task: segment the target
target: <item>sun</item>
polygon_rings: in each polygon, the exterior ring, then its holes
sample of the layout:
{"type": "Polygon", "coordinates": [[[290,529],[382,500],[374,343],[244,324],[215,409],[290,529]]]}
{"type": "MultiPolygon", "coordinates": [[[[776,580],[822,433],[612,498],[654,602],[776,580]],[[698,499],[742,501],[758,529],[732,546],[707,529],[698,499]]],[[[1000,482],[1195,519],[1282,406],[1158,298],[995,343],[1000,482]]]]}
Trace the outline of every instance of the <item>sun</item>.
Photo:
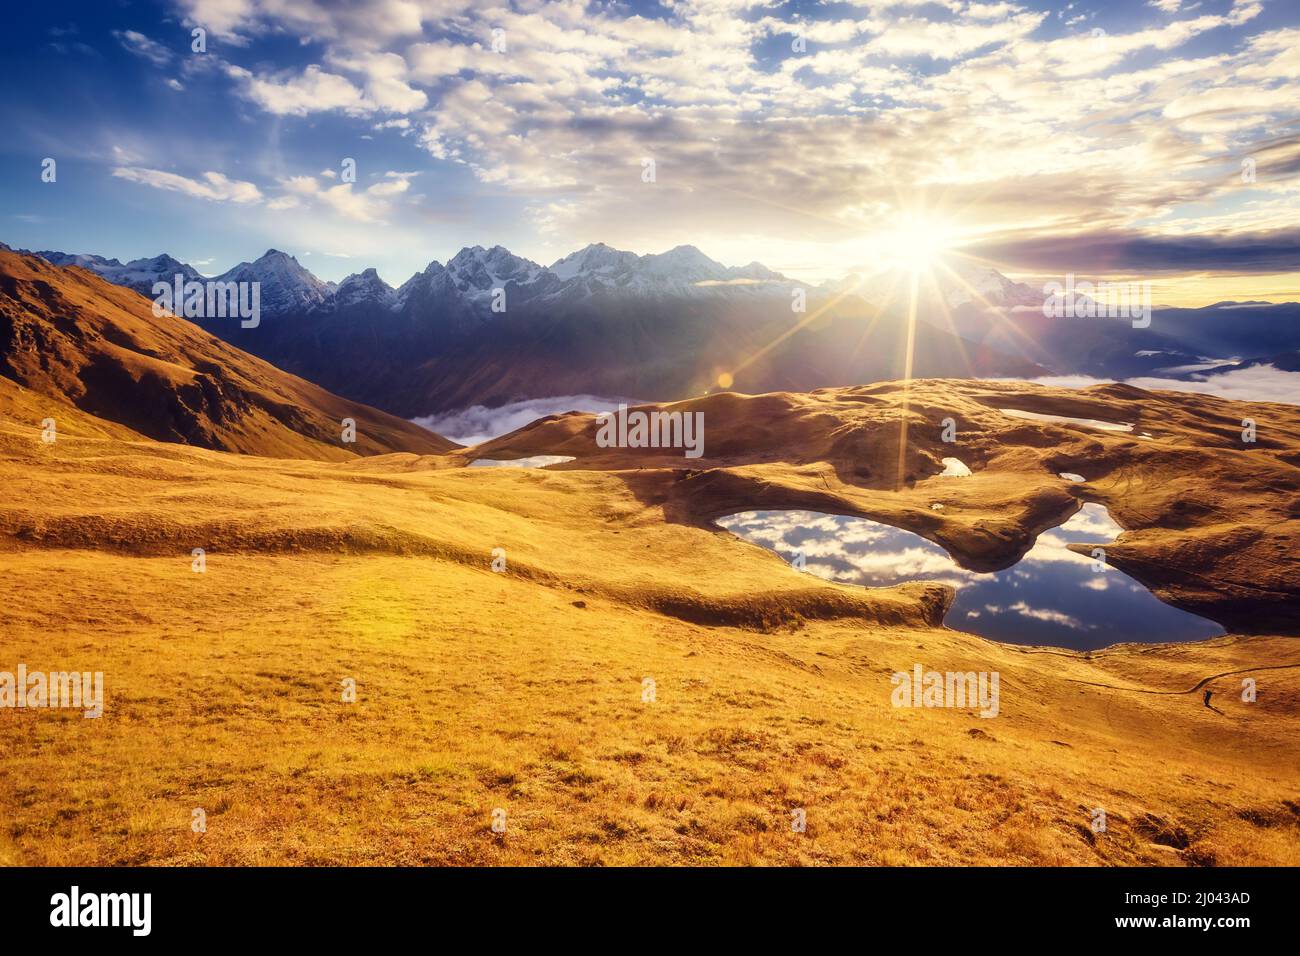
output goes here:
{"type": "Polygon", "coordinates": [[[912,273],[927,273],[933,270],[943,258],[943,254],[951,248],[956,235],[956,230],[952,223],[933,218],[908,216],[895,227],[886,231],[881,238],[881,256],[888,264],[912,273]]]}

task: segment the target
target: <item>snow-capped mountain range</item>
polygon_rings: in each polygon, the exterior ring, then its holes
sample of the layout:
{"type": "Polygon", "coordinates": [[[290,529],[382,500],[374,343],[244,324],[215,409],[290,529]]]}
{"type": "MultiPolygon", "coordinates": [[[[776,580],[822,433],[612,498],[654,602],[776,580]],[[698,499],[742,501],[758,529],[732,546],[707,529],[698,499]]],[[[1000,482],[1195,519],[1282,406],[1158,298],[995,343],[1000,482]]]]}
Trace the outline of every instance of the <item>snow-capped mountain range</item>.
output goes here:
{"type": "Polygon", "coordinates": [[[163,254],[147,259],[143,258],[130,261],[124,264],[118,260],[90,254],[70,254],[54,251],[39,251],[34,254],[58,266],[78,266],[99,274],[110,282],[127,287],[150,296],[153,284],[158,281],[173,281],[175,275],[180,274],[187,280],[199,280],[203,278],[193,267],[177,260],[168,254],[163,254]]]}
{"type": "MultiPolygon", "coordinates": [[[[1164,308],[1152,328],[1136,328],[1128,319],[1090,320],[1044,316],[1042,292],[958,255],[918,276],[920,334],[912,335],[908,295],[913,276],[869,266],[859,275],[812,287],[756,264],[726,267],[688,245],[657,255],[640,255],[595,243],[543,267],[500,247],[463,249],[445,263],[434,262],[394,289],[372,267],[336,283],[321,281],[292,256],[274,249],[215,278],[260,283],[261,322],[254,327],[221,318],[196,320],[207,332],[330,391],[407,418],[478,405],[489,407],[554,395],[622,395],[666,401],[722,387],[722,370],[732,376],[728,387],[752,393],[888,380],[903,376],[1031,378],[1049,374],[1120,378],[1159,374],[1206,377],[1225,356],[1243,360],[1226,366],[1247,375],[1263,363],[1282,370],[1297,368],[1297,304],[1223,303],[1200,309],[1164,308]],[[792,313],[792,290],[807,292],[807,323],[792,313]],[[506,312],[492,312],[495,289],[505,290],[506,312]]],[[[151,297],[154,282],[204,279],[195,268],[167,255],[124,262],[95,255],[37,254],[63,267],[80,267],[151,297]]]]}
{"type": "MultiPolygon", "coordinates": [[[[755,263],[738,267],[723,265],[688,244],[660,254],[641,255],[596,243],[542,266],[499,246],[464,248],[444,263],[434,261],[394,289],[372,267],[336,283],[321,281],[291,255],[274,249],[209,281],[259,281],[261,320],[254,328],[222,318],[195,318],[205,330],[281,369],[349,398],[407,418],[478,405],[488,407],[552,395],[625,395],[651,399],[691,396],[723,386],[722,372],[740,367],[727,386],[754,393],[893,379],[905,373],[910,335],[900,291],[911,277],[875,271],[848,291],[835,283],[811,286],[755,263]],[[806,313],[819,321],[801,322],[794,292],[806,292],[806,313]],[[504,293],[505,312],[492,310],[504,293]]],[[[1021,378],[1045,373],[1040,361],[962,337],[949,326],[948,314],[983,312],[981,307],[944,309],[928,298],[922,313],[946,320],[916,338],[912,374],[942,377],[973,374],[1021,378]]],[[[168,255],[128,262],[47,252],[37,254],[69,268],[80,266],[152,297],[153,282],[174,284],[177,273],[200,282],[204,276],[168,255]]],[[[1029,290],[991,271],[968,275],[943,294],[968,302],[967,284],[1012,306],[1029,290]]]]}
{"type": "MultiPolygon", "coordinates": [[[[857,273],[816,287],[787,277],[756,262],[742,267],[727,267],[687,244],[660,254],[639,255],[596,242],[545,266],[515,255],[501,246],[463,248],[444,265],[435,260],[396,289],[384,282],[372,267],[336,283],[320,280],[288,253],[272,249],[253,262],[242,262],[212,281],[260,281],[261,309],[267,315],[364,310],[412,315],[430,312],[490,315],[497,290],[503,290],[507,306],[572,305],[595,297],[610,296],[657,299],[788,298],[796,286],[812,294],[832,294],[849,291],[869,301],[878,301],[892,283],[879,274],[866,280],[857,273]]],[[[192,281],[205,279],[195,268],[166,254],[125,263],[95,255],[41,251],[36,254],[59,266],[80,266],[150,297],[154,282],[172,282],[177,273],[192,281]]],[[[949,307],[985,302],[1002,308],[1042,302],[1042,296],[990,268],[958,267],[960,282],[943,273],[937,279],[949,307]]]]}
{"type": "MultiPolygon", "coordinates": [[[[1044,297],[1041,292],[1028,285],[1011,280],[996,269],[953,257],[943,263],[942,267],[929,270],[919,283],[918,298],[929,303],[937,293],[950,310],[965,306],[980,308],[990,305],[1002,309],[1022,307],[1041,309],[1044,297]]],[[[820,290],[836,293],[850,292],[870,301],[880,303],[905,295],[910,278],[892,270],[865,276],[857,272],[822,285],[820,290]]]]}
{"type": "MultiPolygon", "coordinates": [[[[742,268],[725,267],[691,246],[680,246],[659,255],[639,255],[594,243],[546,267],[516,255],[501,246],[463,248],[444,265],[435,260],[396,289],[384,282],[373,268],[351,275],[338,284],[320,280],[288,253],[272,249],[253,262],[244,262],[211,280],[261,282],[261,307],[265,313],[333,311],[342,308],[367,307],[402,312],[448,307],[490,314],[495,290],[503,289],[508,303],[554,301],[567,303],[602,294],[666,297],[706,297],[734,294],[789,296],[791,287],[800,284],[755,262],[742,268]]],[[[57,265],[84,267],[115,283],[149,295],[155,281],[172,282],[178,273],[188,280],[205,280],[195,268],[166,254],[125,263],[96,255],[41,251],[34,253],[57,265]]]]}

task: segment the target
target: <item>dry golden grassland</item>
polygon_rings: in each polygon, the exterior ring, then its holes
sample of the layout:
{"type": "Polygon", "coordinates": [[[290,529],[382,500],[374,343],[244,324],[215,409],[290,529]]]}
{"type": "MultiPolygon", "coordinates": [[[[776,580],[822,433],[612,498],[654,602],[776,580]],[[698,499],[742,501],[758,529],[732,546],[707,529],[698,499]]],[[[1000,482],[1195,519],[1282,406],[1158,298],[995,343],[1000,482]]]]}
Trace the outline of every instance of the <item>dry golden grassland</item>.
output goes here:
{"type": "Polygon", "coordinates": [[[445,457],[393,455],[350,463],[279,461],[124,439],[67,409],[58,443],[41,445],[22,396],[7,395],[0,427],[0,605],[4,612],[0,668],[104,671],[105,715],[0,709],[0,864],[1300,864],[1300,646],[1292,636],[1232,636],[1196,645],[1126,645],[1091,654],[1000,645],[935,625],[938,584],[865,591],[794,574],[778,557],[704,524],[664,519],[674,500],[647,492],[651,471],[460,469],[445,457]],[[892,708],[890,674],[920,663],[928,669],[1000,672],[1000,715],[985,720],[968,710],[892,708]],[[1198,684],[1208,678],[1221,714],[1202,707],[1198,684]],[[1244,676],[1259,681],[1255,704],[1238,699],[1244,676]],[[191,548],[207,548],[206,573],[191,571],[191,548]],[[507,571],[490,570],[492,548],[506,549],[507,571]],[[1091,831],[1093,809],[1105,809],[1107,832],[1091,831]],[[357,702],[342,702],[345,678],[357,681],[357,702]],[[807,832],[792,831],[792,810],[806,811],[807,832]],[[206,833],[191,830],[193,809],[206,811],[206,833]],[[496,808],[506,810],[506,833],[490,829],[496,808]],[[655,700],[643,701],[644,678],[654,679],[655,700]]]}

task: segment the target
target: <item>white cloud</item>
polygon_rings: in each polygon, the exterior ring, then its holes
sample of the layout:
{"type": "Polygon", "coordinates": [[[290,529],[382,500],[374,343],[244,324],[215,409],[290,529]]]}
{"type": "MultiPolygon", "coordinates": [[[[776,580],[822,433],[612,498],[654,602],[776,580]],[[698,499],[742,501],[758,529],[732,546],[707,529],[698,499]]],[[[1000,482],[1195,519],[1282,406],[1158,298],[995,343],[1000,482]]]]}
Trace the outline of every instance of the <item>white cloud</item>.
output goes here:
{"type": "Polygon", "coordinates": [[[229,74],[242,83],[244,95],[272,114],[303,116],[313,112],[336,110],[362,112],[368,109],[361,91],[343,76],[325,72],[318,65],[310,65],[299,75],[260,76],[238,67],[229,67],[229,74]]]}
{"type": "MultiPolygon", "coordinates": [[[[742,0],[672,4],[670,17],[629,16],[621,5],[569,0],[492,4],[443,0],[179,0],[187,20],[231,36],[285,33],[320,54],[320,62],[297,71],[270,73],[255,65],[225,67],[245,98],[276,116],[339,112],[365,118],[370,130],[400,129],[438,160],[462,165],[482,182],[522,198],[527,219],[541,235],[580,228],[586,237],[639,248],[673,246],[685,235],[712,248],[741,245],[766,260],[768,249],[788,258],[767,264],[799,274],[798,252],[812,279],[828,262],[852,268],[861,239],[899,216],[901,192],[925,193],[979,225],[985,234],[1131,228],[1196,229],[1239,184],[1223,171],[1300,119],[1292,87],[1300,72],[1300,41],[1295,30],[1260,27],[1260,3],[1238,0],[1207,13],[1197,1],[1155,0],[1146,17],[1093,38],[1090,19],[1060,33],[1067,18],[1091,14],[1077,3],[1058,12],[1052,33],[1038,29],[1046,15],[1017,2],[944,0],[945,16],[935,18],[924,0],[866,0],[808,8],[803,26],[777,18],[775,6],[742,0]],[[648,155],[658,162],[658,182],[642,189],[640,159],[648,155]],[[505,29],[506,53],[492,51],[492,29],[505,29]],[[801,28],[808,51],[797,55],[787,42],[801,28]]],[[[1230,208],[1240,226],[1270,222],[1292,213],[1297,174],[1280,161],[1259,188],[1274,195],[1230,208]]],[[[338,190],[320,201],[359,221],[380,221],[398,186],[338,190]]]]}
{"type": "Polygon", "coordinates": [[[201,179],[192,179],[181,175],[160,170],[136,167],[116,167],[112,176],[163,190],[179,192],[192,197],[216,201],[227,201],[244,204],[260,202],[263,197],[257,186],[252,183],[233,180],[218,172],[211,171],[203,173],[201,179]]]}
{"type": "Polygon", "coordinates": [[[349,0],[345,2],[330,0],[178,0],[188,25],[202,26],[223,37],[246,38],[263,30],[281,28],[301,37],[317,40],[349,39],[361,44],[374,44],[420,34],[425,16],[435,22],[464,4],[441,2],[437,0],[349,0]]]}
{"type": "Polygon", "coordinates": [[[381,197],[397,196],[409,190],[410,180],[419,173],[413,172],[390,172],[386,173],[384,180],[370,187],[367,191],[370,195],[381,197]]]}
{"type": "Polygon", "coordinates": [[[611,398],[589,395],[570,395],[535,399],[512,403],[491,409],[477,405],[469,408],[443,414],[413,419],[414,423],[445,436],[460,444],[469,445],[478,444],[511,432],[544,416],[572,411],[580,411],[593,414],[615,410],[620,402],[627,403],[628,398],[611,398]]]}
{"type": "Polygon", "coordinates": [[[1059,611],[1031,607],[1025,601],[1021,600],[1010,605],[1007,610],[1015,612],[1022,616],[1079,630],[1086,630],[1091,628],[1078,619],[1059,611]]]}
{"type": "Polygon", "coordinates": [[[352,183],[341,183],[322,191],[319,198],[341,215],[362,222],[380,222],[379,211],[364,192],[354,192],[352,183]]]}
{"type": "Polygon", "coordinates": [[[434,43],[423,43],[412,46],[408,52],[413,76],[424,81],[432,81],[444,77],[453,76],[472,65],[488,66],[487,57],[494,56],[479,46],[471,46],[444,41],[434,43]]]}
{"type": "Polygon", "coordinates": [[[117,38],[124,48],[130,52],[160,67],[168,65],[172,58],[172,53],[163,45],[136,31],[130,30],[123,31],[113,31],[113,36],[117,38]]]}
{"type": "Polygon", "coordinates": [[[1143,388],[1206,393],[1233,400],[1300,404],[1300,372],[1287,371],[1265,364],[1197,378],[1191,381],[1179,381],[1150,377],[1128,379],[1128,384],[1143,388]]]}
{"type": "Polygon", "coordinates": [[[355,56],[338,56],[331,59],[332,66],[364,75],[367,101],[371,108],[394,113],[407,113],[421,109],[427,105],[428,99],[425,93],[407,84],[406,80],[408,73],[406,61],[397,53],[369,53],[355,56]]]}
{"type": "Polygon", "coordinates": [[[201,26],[219,35],[228,35],[234,33],[235,29],[251,21],[256,5],[254,0],[181,0],[180,6],[187,12],[187,23],[201,26]]]}
{"type": "Polygon", "coordinates": [[[357,116],[377,112],[406,114],[425,108],[428,102],[427,94],[405,82],[408,72],[404,58],[394,53],[367,53],[353,56],[330,56],[329,61],[330,71],[318,64],[311,64],[298,73],[259,74],[232,64],[225,64],[226,73],[238,82],[241,95],[272,114],[303,116],[313,113],[340,110],[357,116]],[[343,73],[358,75],[355,82],[343,73]]]}
{"type": "Polygon", "coordinates": [[[300,175],[288,178],[281,183],[287,191],[302,196],[316,195],[320,190],[320,184],[311,176],[300,175]]]}
{"type": "MultiPolygon", "coordinates": [[[[392,201],[409,190],[410,181],[418,172],[389,171],[377,182],[365,189],[356,188],[354,183],[340,183],[330,186],[310,175],[299,175],[282,179],[279,184],[283,193],[268,204],[271,209],[285,209],[296,208],[313,201],[320,203],[346,218],[365,223],[382,223],[392,210],[392,201]]],[[[334,170],[323,170],[319,175],[326,182],[335,178],[334,170]]]]}
{"type": "MultiPolygon", "coordinates": [[[[1300,372],[1281,370],[1269,363],[1241,368],[1218,374],[1197,376],[1189,380],[1183,380],[1150,376],[1125,379],[1124,383],[1148,390],[1177,391],[1208,394],[1232,400],[1274,402],[1289,404],[1300,404],[1300,372]]],[[[1050,376],[1033,379],[1036,383],[1055,387],[1084,388],[1116,381],[1112,379],[1076,375],[1072,376],[1050,376]]]]}

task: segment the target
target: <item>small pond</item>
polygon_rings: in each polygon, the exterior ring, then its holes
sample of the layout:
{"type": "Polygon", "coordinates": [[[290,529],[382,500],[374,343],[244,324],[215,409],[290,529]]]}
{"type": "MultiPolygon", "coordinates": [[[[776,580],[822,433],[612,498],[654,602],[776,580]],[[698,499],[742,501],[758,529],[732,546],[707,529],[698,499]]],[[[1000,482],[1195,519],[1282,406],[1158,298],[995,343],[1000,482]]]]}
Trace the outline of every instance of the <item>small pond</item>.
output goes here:
{"type": "Polygon", "coordinates": [[[1225,633],[1217,623],[1161,602],[1143,585],[1122,572],[1066,548],[1071,543],[1107,545],[1123,530],[1112,520],[1104,506],[1090,502],[1065,523],[1040,535],[1031,550],[1011,568],[989,574],[963,570],[941,546],[911,532],[865,519],[804,511],[752,511],[721,518],[717,523],[742,538],[772,550],[792,563],[801,553],[805,572],[845,584],[878,587],[919,580],[948,583],[958,591],[945,619],[946,626],[1008,643],[1053,645],[1080,650],[1098,649],[1118,642],[1166,642],[1199,640],[1225,633]]]}
{"type": "Polygon", "coordinates": [[[576,460],[573,456],[551,456],[542,455],[523,458],[506,460],[486,459],[476,459],[467,467],[504,467],[527,468],[542,468],[547,466],[576,460]]]}

